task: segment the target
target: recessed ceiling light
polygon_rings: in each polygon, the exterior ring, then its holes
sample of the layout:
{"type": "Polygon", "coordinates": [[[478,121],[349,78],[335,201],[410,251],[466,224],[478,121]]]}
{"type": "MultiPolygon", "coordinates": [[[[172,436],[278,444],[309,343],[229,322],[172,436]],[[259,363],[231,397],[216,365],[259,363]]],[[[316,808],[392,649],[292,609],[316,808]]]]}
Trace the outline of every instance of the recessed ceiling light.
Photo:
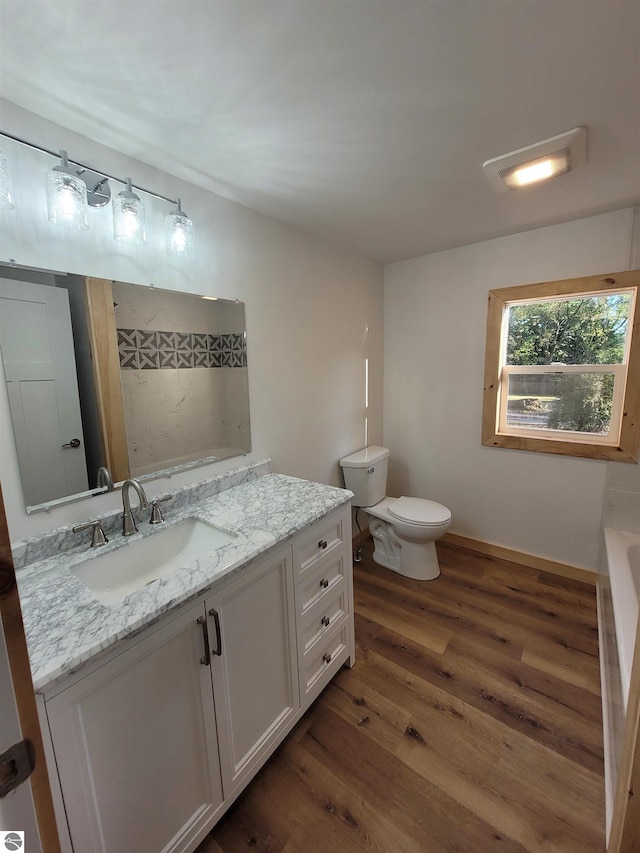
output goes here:
{"type": "Polygon", "coordinates": [[[510,189],[514,189],[564,174],[569,170],[569,153],[566,148],[556,154],[530,161],[525,164],[501,171],[501,177],[510,189]]]}
{"type": "Polygon", "coordinates": [[[527,186],[561,175],[573,170],[586,162],[586,127],[579,127],[565,133],[487,161],[482,165],[485,173],[496,190],[502,192],[527,186]]]}

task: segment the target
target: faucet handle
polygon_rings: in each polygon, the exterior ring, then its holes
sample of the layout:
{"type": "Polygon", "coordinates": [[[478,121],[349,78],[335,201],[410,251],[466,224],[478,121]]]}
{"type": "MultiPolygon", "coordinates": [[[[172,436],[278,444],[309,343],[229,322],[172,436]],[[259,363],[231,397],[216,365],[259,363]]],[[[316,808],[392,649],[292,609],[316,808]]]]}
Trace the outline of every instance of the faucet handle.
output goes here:
{"type": "Polygon", "coordinates": [[[90,528],[92,529],[91,548],[95,548],[104,545],[109,541],[107,536],[105,534],[100,521],[95,520],[72,528],[74,533],[80,532],[90,528]]]}
{"type": "Polygon", "coordinates": [[[173,495],[169,494],[162,497],[152,500],[151,507],[151,514],[149,522],[151,524],[157,524],[164,521],[164,517],[158,505],[160,503],[168,501],[172,499],[173,495]]]}

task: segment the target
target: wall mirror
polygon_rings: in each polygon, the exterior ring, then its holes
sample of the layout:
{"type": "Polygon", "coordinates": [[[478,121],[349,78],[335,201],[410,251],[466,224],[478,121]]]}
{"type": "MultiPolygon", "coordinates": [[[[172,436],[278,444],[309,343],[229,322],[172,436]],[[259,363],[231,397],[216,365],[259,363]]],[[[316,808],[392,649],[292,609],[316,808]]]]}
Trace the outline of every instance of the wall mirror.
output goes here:
{"type": "Polygon", "coordinates": [[[97,471],[105,467],[116,484],[131,476],[145,480],[190,467],[245,454],[251,451],[245,317],[244,303],[108,280],[4,265],[0,267],[0,348],[26,509],[30,512],[105,490],[97,471]]]}

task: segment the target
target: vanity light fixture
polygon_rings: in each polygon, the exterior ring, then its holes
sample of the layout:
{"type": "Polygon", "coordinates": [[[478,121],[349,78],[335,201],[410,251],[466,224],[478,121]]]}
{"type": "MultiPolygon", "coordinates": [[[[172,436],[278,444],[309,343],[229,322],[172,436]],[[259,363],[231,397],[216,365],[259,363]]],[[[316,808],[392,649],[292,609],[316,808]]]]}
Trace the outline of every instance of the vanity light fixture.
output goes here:
{"type": "MultiPolygon", "coordinates": [[[[177,257],[190,258],[194,256],[193,223],[182,209],[180,199],[176,200],[133,184],[131,178],[122,179],[106,173],[95,171],[90,167],[69,159],[66,151],[55,152],[1,130],[0,136],[40,152],[60,159],[60,163],[47,174],[46,179],[48,218],[55,224],[74,229],[83,230],[89,227],[87,212],[89,207],[98,208],[107,205],[111,199],[110,181],[125,184],[125,188],[113,200],[113,237],[120,242],[135,245],[146,245],[145,208],[139,196],[134,190],[173,205],[173,210],[166,218],[167,251],[177,257]]],[[[14,206],[6,157],[0,151],[0,210],[12,210],[14,206]]]]}
{"type": "Polygon", "coordinates": [[[131,245],[146,245],[145,218],[145,209],[138,195],[132,191],[132,178],[125,178],[125,189],[118,194],[113,200],[113,226],[114,238],[120,242],[131,245]]]}
{"type": "Polygon", "coordinates": [[[0,211],[8,211],[16,208],[12,201],[11,184],[11,180],[6,156],[0,150],[0,211]]]}
{"type": "Polygon", "coordinates": [[[72,172],[69,165],[67,152],[61,149],[60,153],[61,163],[50,170],[46,176],[47,205],[48,217],[52,223],[76,230],[85,230],[89,228],[87,214],[88,209],[87,194],[87,187],[82,178],[72,172]]]}
{"type": "Polygon", "coordinates": [[[580,127],[526,147],[487,161],[482,165],[485,173],[496,190],[502,192],[532,185],[564,174],[575,169],[586,162],[586,127],[580,127]]]}
{"type": "Polygon", "coordinates": [[[176,208],[165,218],[166,236],[166,247],[169,254],[186,257],[193,257],[194,253],[193,224],[191,220],[181,208],[181,199],[178,198],[176,208]]]}

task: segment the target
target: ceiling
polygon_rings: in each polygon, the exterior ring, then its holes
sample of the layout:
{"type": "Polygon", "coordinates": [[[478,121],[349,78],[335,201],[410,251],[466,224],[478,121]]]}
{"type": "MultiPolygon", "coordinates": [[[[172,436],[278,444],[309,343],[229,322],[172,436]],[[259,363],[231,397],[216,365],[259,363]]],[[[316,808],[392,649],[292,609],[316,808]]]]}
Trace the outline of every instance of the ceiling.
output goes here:
{"type": "Polygon", "coordinates": [[[0,0],[0,95],[26,109],[178,177],[385,263],[588,215],[640,202],[640,0],[133,0],[0,0]],[[484,161],[581,125],[588,126],[588,164],[545,185],[502,194],[495,193],[481,168],[484,161]]]}

